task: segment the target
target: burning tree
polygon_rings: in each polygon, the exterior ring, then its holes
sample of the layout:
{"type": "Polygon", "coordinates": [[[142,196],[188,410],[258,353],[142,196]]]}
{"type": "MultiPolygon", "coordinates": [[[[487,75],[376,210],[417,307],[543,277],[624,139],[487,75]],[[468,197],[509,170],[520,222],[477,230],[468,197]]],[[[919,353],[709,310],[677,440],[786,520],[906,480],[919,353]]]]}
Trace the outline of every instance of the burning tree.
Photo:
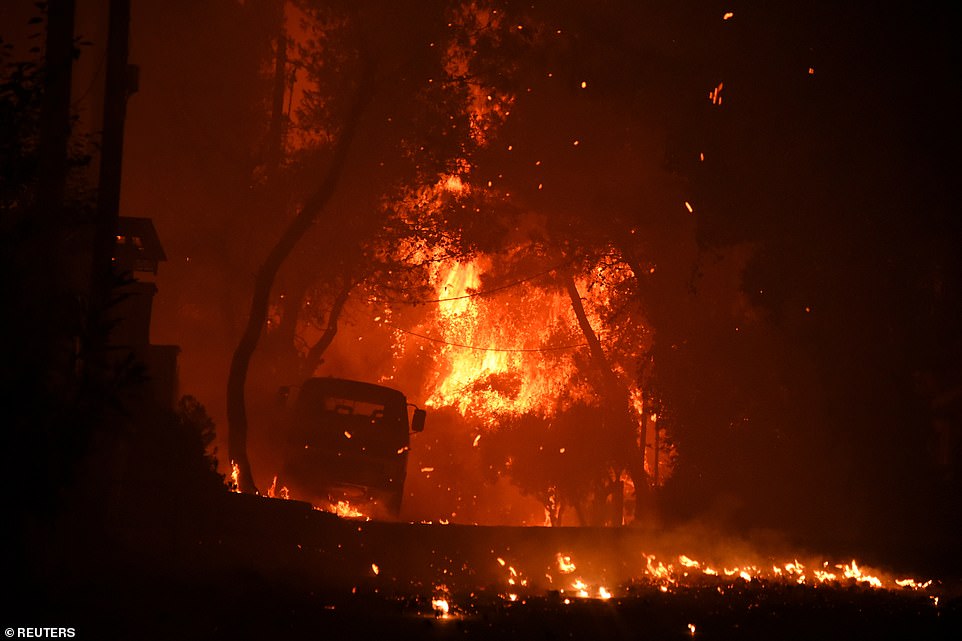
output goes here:
{"type": "MultiPolygon", "coordinates": [[[[669,101],[640,101],[636,83],[610,74],[611,51],[584,53],[563,25],[585,18],[573,7],[546,13],[479,2],[435,5],[402,34],[394,27],[413,19],[394,7],[371,5],[356,13],[304,3],[295,88],[292,93],[300,105],[288,125],[287,160],[281,162],[296,200],[293,244],[286,241],[291,265],[265,264],[253,314],[232,376],[232,416],[239,417],[244,364],[264,328],[275,355],[268,379],[289,380],[321,372],[420,383],[421,396],[433,407],[455,409],[473,434],[503,436],[502,445],[530,438],[542,451],[562,423],[582,425],[610,455],[585,454],[585,466],[575,466],[587,491],[565,490],[544,461],[519,474],[510,454],[487,466],[515,479],[558,520],[562,503],[572,507],[582,522],[621,523],[654,515],[653,490],[669,476],[674,458],[670,419],[685,402],[684,357],[692,318],[708,316],[717,324],[716,301],[696,297],[703,273],[713,271],[695,242],[694,221],[683,178],[672,171],[659,130],[645,119],[664,120],[669,101]],[[369,97],[360,113],[343,107],[364,76],[365,60],[374,61],[369,97]],[[353,324],[351,343],[334,343],[342,318],[353,324]],[[313,187],[319,174],[328,176],[323,199],[313,187]]],[[[738,310],[738,284],[726,283],[720,301],[738,310]]],[[[243,424],[233,419],[236,451],[244,445],[243,424]]],[[[274,437],[265,431],[259,450],[274,437]]]]}
{"type": "MultiPolygon", "coordinates": [[[[242,487],[252,489],[253,481],[246,452],[247,417],[244,390],[249,362],[268,317],[272,285],[282,265],[305,234],[312,250],[299,256],[299,278],[288,279],[295,285],[278,294],[288,301],[276,305],[279,336],[295,341],[302,306],[307,306],[306,294],[317,277],[341,280],[327,315],[326,330],[306,351],[303,370],[311,370],[336,331],[337,319],[352,289],[361,283],[383,281],[401,267],[393,256],[405,247],[401,237],[377,233],[390,219],[381,200],[406,184],[418,184],[456,168],[482,124],[455,108],[472,89],[467,69],[454,70],[449,48],[440,46],[451,38],[443,2],[407,30],[395,28],[404,17],[393,3],[373,4],[357,11],[301,2],[303,41],[300,62],[313,89],[306,89],[296,124],[301,125],[297,161],[289,172],[304,181],[291,223],[259,271],[247,328],[235,352],[228,384],[228,404],[232,455],[240,467],[242,487]],[[331,97],[346,85],[357,98],[348,108],[331,97]],[[322,218],[313,226],[322,211],[339,211],[341,215],[322,218]],[[313,187],[319,167],[324,178],[319,188],[313,187]],[[396,247],[389,253],[382,249],[386,242],[396,247]],[[338,257],[317,261],[316,255],[338,257]]],[[[423,232],[418,242],[430,240],[423,232]]]]}

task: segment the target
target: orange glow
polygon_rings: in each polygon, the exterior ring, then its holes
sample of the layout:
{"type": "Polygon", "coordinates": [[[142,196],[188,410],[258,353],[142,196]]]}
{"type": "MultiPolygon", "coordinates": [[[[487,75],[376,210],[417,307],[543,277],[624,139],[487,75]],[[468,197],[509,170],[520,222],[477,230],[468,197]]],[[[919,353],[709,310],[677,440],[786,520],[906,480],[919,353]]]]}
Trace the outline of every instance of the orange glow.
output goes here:
{"type": "Polygon", "coordinates": [[[277,483],[278,477],[274,474],[271,485],[267,491],[267,496],[270,498],[277,498],[285,500],[290,500],[290,494],[288,489],[285,485],[277,489],[277,483]]]}
{"type": "MultiPolygon", "coordinates": [[[[470,262],[452,262],[439,267],[437,274],[439,304],[432,325],[420,328],[424,333],[435,332],[444,343],[436,357],[437,382],[427,401],[428,407],[454,407],[464,416],[479,419],[487,426],[493,426],[499,416],[532,413],[547,416],[553,412],[555,401],[566,388],[574,373],[574,364],[569,354],[538,352],[539,348],[559,343],[559,335],[571,342],[578,342],[568,302],[561,290],[549,293],[531,286],[521,285],[519,294],[484,298],[475,295],[481,288],[481,275],[492,268],[491,260],[483,257],[470,262]],[[512,318],[526,321],[524,328],[513,326],[506,321],[512,318]]],[[[480,434],[475,437],[475,444],[480,440],[480,434]]]]}
{"type": "Polygon", "coordinates": [[[435,587],[435,592],[431,602],[432,608],[436,617],[443,618],[450,616],[451,608],[449,601],[448,591],[446,585],[439,585],[435,587]]]}
{"type": "Polygon", "coordinates": [[[880,579],[875,576],[864,574],[862,572],[857,565],[855,560],[852,560],[851,565],[838,565],[837,568],[842,569],[845,577],[854,579],[858,582],[862,582],[867,583],[873,587],[878,588],[882,587],[882,583],[880,579]]]}
{"type": "Polygon", "coordinates": [[[232,492],[238,493],[240,492],[239,485],[239,466],[235,461],[231,461],[230,488],[232,492]]]}
{"type": "Polygon", "coordinates": [[[331,512],[341,518],[363,519],[368,520],[371,519],[356,507],[347,501],[341,500],[325,508],[315,507],[315,509],[331,512]]]}
{"type": "Polygon", "coordinates": [[[450,82],[466,87],[466,103],[463,108],[469,117],[471,138],[481,146],[487,142],[491,132],[506,118],[514,101],[513,96],[496,93],[493,87],[483,85],[470,68],[477,53],[477,45],[482,36],[486,34],[498,39],[503,38],[503,17],[497,12],[470,2],[461,4],[454,10],[451,19],[452,26],[456,25],[461,29],[453,29],[452,33],[459,31],[470,35],[464,42],[453,38],[445,50],[444,69],[450,82]]]}

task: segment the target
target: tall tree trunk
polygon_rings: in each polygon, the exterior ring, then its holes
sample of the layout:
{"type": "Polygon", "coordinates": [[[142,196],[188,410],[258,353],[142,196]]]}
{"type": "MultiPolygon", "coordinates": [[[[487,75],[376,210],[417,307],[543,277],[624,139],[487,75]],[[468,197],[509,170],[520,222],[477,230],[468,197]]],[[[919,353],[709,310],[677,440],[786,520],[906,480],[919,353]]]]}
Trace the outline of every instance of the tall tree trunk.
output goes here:
{"type": "Polygon", "coordinates": [[[601,378],[602,385],[601,394],[605,403],[604,414],[615,430],[627,453],[626,469],[635,487],[636,519],[648,513],[648,480],[644,465],[644,440],[639,447],[636,442],[634,422],[630,420],[630,400],[627,388],[618,379],[610,365],[599,340],[591,325],[584,308],[581,297],[573,278],[569,273],[563,273],[562,278],[580,328],[588,345],[592,360],[601,378]]]}
{"type": "Polygon", "coordinates": [[[247,452],[248,420],[246,410],[245,386],[251,358],[260,338],[267,316],[271,289],[278,270],[332,197],[347,163],[350,150],[362,116],[373,93],[374,70],[371,64],[365,63],[358,89],[335,147],[328,172],[321,186],[306,202],[287,228],[257,272],[248,320],[231,362],[227,386],[228,447],[230,460],[238,466],[238,489],[243,492],[257,492],[247,452]]]}

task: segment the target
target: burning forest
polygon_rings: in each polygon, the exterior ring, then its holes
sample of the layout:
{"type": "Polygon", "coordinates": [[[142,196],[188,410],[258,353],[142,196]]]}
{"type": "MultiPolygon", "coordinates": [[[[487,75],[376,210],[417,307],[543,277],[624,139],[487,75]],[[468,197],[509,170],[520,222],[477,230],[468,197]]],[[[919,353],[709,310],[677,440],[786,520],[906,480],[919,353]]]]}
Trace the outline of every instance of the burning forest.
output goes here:
{"type": "Polygon", "coordinates": [[[6,636],[104,638],[272,637],[282,633],[413,638],[529,636],[596,638],[840,638],[860,634],[953,639],[960,626],[959,503],[962,361],[958,207],[951,188],[960,129],[951,107],[960,99],[952,21],[938,11],[896,17],[861,3],[843,8],[812,2],[767,8],[694,2],[522,3],[505,0],[326,2],[299,0],[52,1],[0,7],[0,208],[8,324],[2,369],[9,473],[32,489],[14,493],[10,569],[20,591],[6,636]]]}

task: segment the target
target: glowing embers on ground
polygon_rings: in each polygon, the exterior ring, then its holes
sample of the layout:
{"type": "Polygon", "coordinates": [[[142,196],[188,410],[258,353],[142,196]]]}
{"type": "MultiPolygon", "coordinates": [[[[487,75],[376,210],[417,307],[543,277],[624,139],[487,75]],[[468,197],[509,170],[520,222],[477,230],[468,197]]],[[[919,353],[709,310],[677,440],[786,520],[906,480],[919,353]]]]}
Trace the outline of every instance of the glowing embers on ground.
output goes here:
{"type": "Polygon", "coordinates": [[[319,507],[315,506],[315,509],[325,510],[334,514],[342,518],[349,518],[370,520],[370,517],[365,514],[356,506],[345,500],[340,500],[335,503],[333,503],[326,507],[319,507]]]}
{"type": "MultiPolygon", "coordinates": [[[[536,596],[547,587],[548,594],[558,594],[565,604],[584,599],[605,600],[637,594],[638,590],[652,589],[665,593],[691,589],[714,589],[723,595],[727,590],[750,586],[754,589],[764,589],[768,586],[777,585],[816,589],[828,587],[863,586],[869,590],[926,591],[934,582],[908,578],[896,578],[879,571],[862,569],[854,559],[849,563],[833,563],[826,561],[804,564],[795,559],[791,561],[725,565],[702,562],[683,554],[663,561],[651,554],[638,554],[636,572],[628,571],[631,578],[614,587],[606,576],[613,568],[590,564],[582,571],[569,553],[556,553],[554,565],[545,568],[544,578],[547,582],[527,580],[518,563],[508,563],[502,556],[494,559],[504,572],[503,599],[512,602],[536,596]]],[[[618,564],[623,566],[632,559],[620,559],[618,564]]]]}
{"type": "MultiPolygon", "coordinates": [[[[355,504],[345,500],[334,500],[311,504],[315,510],[332,513],[341,518],[371,521],[371,515],[376,507],[374,504],[355,504]]],[[[286,486],[277,487],[278,478],[276,474],[266,492],[267,498],[287,500],[296,500],[286,486]]]]}
{"type": "MultiPolygon", "coordinates": [[[[883,572],[860,566],[857,562],[836,563],[821,560],[810,563],[756,559],[746,563],[706,562],[689,555],[667,556],[622,551],[620,556],[599,555],[594,551],[564,550],[552,555],[542,548],[522,551],[489,547],[484,559],[457,560],[456,564],[431,562],[421,566],[426,572],[410,574],[409,558],[392,561],[368,558],[358,569],[359,597],[378,595],[395,600],[410,615],[439,621],[484,622],[493,618],[539,613],[564,616],[588,613],[613,615],[641,604],[697,616],[699,607],[724,607],[736,614],[761,607],[790,608],[806,604],[831,608],[870,604],[889,609],[897,598],[914,613],[937,609],[946,586],[910,579],[895,579],[883,572]],[[818,576],[813,567],[835,576],[818,576]]],[[[710,629],[709,622],[696,617],[677,620],[686,636],[696,632],[703,634],[710,629]]]]}

